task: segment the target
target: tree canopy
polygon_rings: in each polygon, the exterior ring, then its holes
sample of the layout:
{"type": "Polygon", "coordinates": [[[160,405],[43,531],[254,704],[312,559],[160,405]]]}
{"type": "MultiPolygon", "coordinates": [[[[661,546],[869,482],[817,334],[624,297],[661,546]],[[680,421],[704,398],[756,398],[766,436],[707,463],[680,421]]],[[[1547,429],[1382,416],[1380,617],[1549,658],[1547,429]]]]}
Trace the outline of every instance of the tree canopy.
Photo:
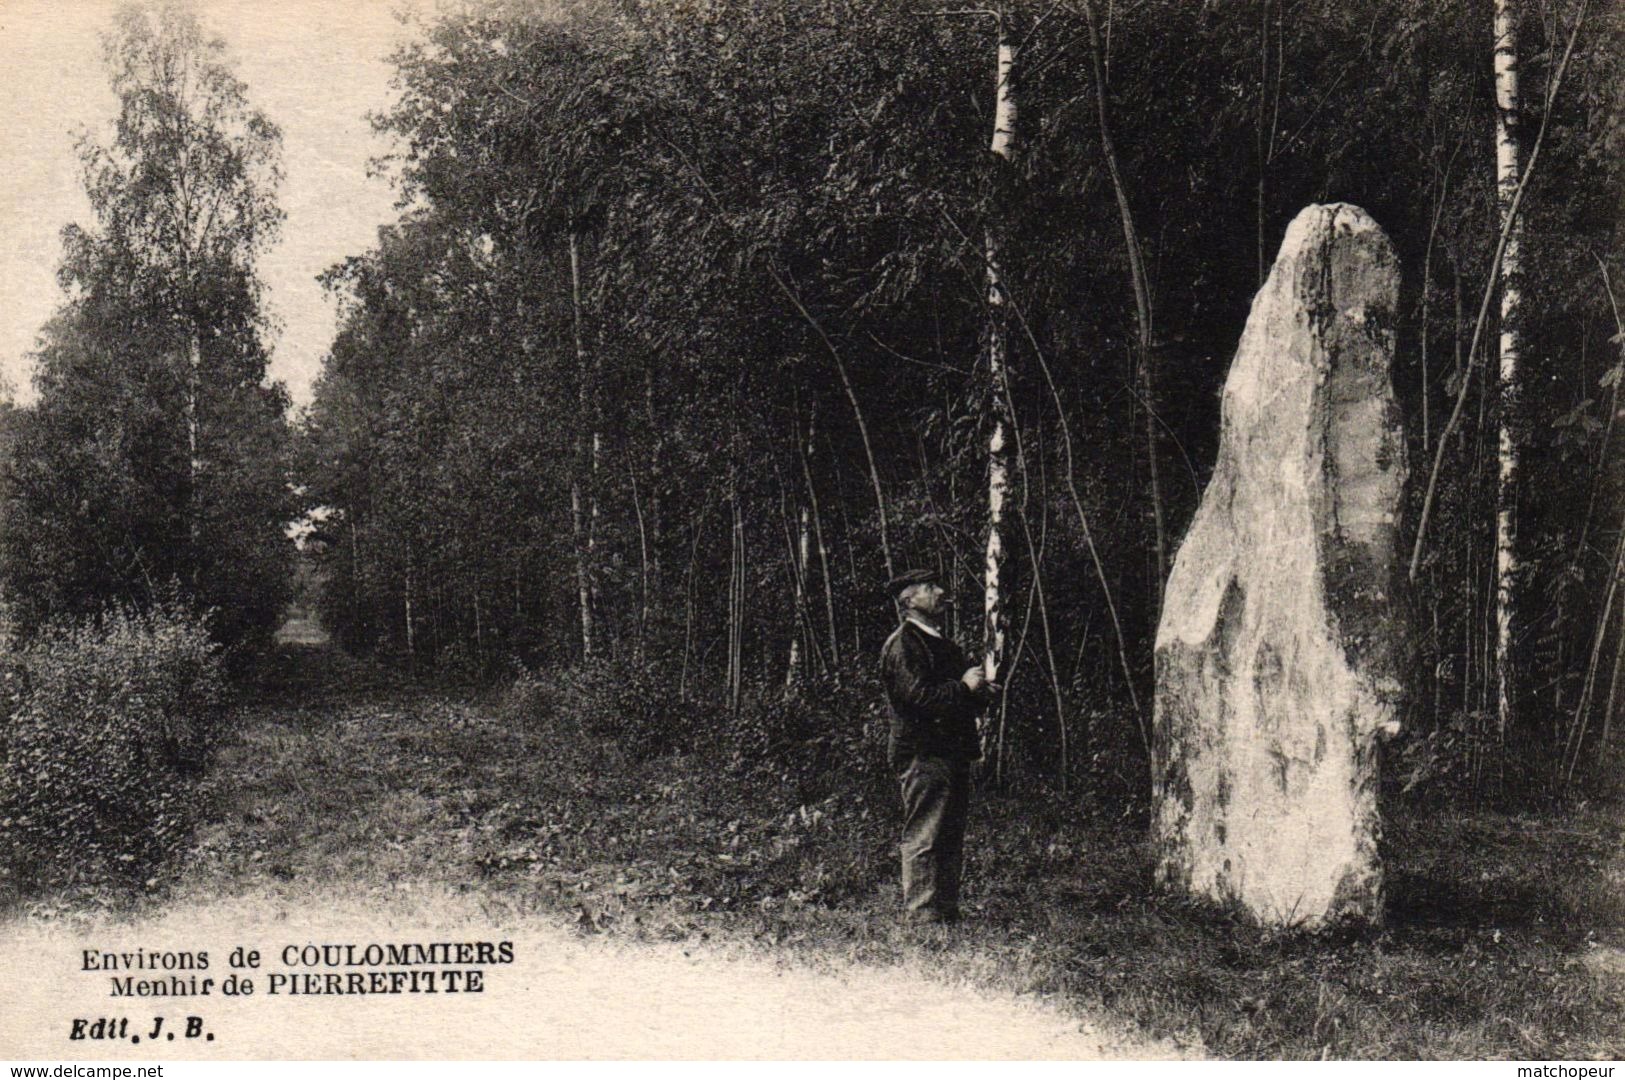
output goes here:
{"type": "MultiPolygon", "coordinates": [[[[331,535],[332,616],[350,641],[487,666],[509,656],[556,662],[583,655],[578,607],[591,607],[608,654],[668,665],[685,692],[717,678],[779,681],[793,637],[823,679],[859,671],[886,628],[885,563],[943,565],[967,602],[979,593],[990,402],[983,233],[999,213],[1016,463],[1009,561],[1009,754],[1043,773],[1063,732],[1087,749],[1064,767],[1104,769],[1132,787],[1159,580],[1156,527],[1181,534],[1212,464],[1219,388],[1241,321],[1288,219],[1310,200],[1365,206],[1395,239],[1406,270],[1400,380],[1414,462],[1428,460],[1463,380],[1481,415],[1445,448],[1440,518],[1424,545],[1416,598],[1428,629],[1430,712],[1413,748],[1425,772],[1440,738],[1479,740],[1491,677],[1481,636],[1492,611],[1493,400],[1467,347],[1496,239],[1489,16],[1476,5],[1255,0],[1241,4],[995,5],[1017,51],[1019,165],[997,198],[989,151],[995,69],[993,13],[934,11],[903,0],[804,0],[765,8],[740,0],[683,4],[482,4],[440,17],[398,59],[399,102],[377,123],[399,138],[404,220],[329,278],[351,304],[304,433],[311,497],[341,511],[331,535]],[[1125,234],[1143,258],[1138,302],[1125,234]],[[1107,612],[1121,615],[1121,664],[1107,612]]],[[[1530,400],[1525,589],[1571,599],[1531,618],[1523,639],[1547,685],[1525,684],[1540,726],[1565,729],[1594,627],[1573,587],[1610,571],[1596,538],[1619,527],[1597,383],[1619,362],[1604,271],[1618,261],[1619,13],[1550,4],[1523,12],[1526,80],[1550,91],[1527,96],[1528,126],[1551,129],[1527,205],[1530,384],[1549,388],[1530,400]],[[1583,18],[1565,85],[1552,85],[1565,36],[1583,18]],[[1598,505],[1588,537],[1574,533],[1575,500],[1598,505]]]]}
{"type": "Polygon", "coordinates": [[[144,607],[175,592],[214,614],[216,630],[231,643],[268,634],[280,612],[292,551],[282,532],[294,509],[288,490],[286,393],[266,380],[267,352],[256,259],[276,237],[281,215],[274,197],[281,175],[278,129],[247,101],[245,90],[190,7],[169,3],[123,8],[104,42],[104,58],[120,110],[108,140],[86,131],[78,141],[83,179],[95,220],[65,228],[59,277],[66,297],[43,333],[36,359],[37,404],[25,413],[10,464],[3,572],[20,629],[26,633],[52,617],[93,613],[109,603],[144,607]]]}

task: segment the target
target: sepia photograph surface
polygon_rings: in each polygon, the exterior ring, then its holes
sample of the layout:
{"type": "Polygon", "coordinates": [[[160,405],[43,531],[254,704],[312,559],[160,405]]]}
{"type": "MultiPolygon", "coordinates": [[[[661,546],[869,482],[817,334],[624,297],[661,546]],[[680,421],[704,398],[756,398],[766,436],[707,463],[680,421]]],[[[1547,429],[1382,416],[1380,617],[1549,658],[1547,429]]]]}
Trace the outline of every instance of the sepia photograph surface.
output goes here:
{"type": "Polygon", "coordinates": [[[1605,0],[1001,0],[0,0],[0,1058],[19,1061],[1328,1060],[1598,1061],[1625,1057],[1625,238],[1625,7],[1605,0]]]}

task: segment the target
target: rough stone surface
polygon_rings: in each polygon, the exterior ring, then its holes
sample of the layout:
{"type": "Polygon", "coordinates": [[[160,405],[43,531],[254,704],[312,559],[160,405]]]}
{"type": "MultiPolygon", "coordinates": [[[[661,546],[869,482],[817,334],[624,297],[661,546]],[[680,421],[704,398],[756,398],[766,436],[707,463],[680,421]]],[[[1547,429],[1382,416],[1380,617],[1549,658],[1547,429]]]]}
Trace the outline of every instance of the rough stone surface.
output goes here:
{"type": "Polygon", "coordinates": [[[1235,903],[1265,924],[1315,927],[1346,918],[1375,921],[1381,916],[1382,874],[1377,852],[1378,739],[1397,730],[1405,638],[1396,524],[1406,472],[1402,431],[1390,379],[1399,270],[1393,247],[1369,215],[1355,206],[1310,205],[1291,223],[1270,276],[1256,297],[1223,393],[1221,440],[1216,469],[1171,572],[1156,641],[1153,832],[1160,884],[1223,903],[1235,903]]]}

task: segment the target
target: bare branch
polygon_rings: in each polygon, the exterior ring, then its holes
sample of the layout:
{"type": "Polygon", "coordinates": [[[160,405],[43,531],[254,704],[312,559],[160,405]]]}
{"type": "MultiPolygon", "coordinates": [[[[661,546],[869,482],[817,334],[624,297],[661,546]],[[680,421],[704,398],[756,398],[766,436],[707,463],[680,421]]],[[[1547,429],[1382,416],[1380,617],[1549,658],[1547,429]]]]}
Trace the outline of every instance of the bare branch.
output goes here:
{"type": "Polygon", "coordinates": [[[922,360],[903,353],[884,342],[871,331],[864,331],[874,344],[890,355],[900,360],[930,369],[938,369],[962,376],[966,376],[970,373],[960,368],[945,363],[922,360]]]}

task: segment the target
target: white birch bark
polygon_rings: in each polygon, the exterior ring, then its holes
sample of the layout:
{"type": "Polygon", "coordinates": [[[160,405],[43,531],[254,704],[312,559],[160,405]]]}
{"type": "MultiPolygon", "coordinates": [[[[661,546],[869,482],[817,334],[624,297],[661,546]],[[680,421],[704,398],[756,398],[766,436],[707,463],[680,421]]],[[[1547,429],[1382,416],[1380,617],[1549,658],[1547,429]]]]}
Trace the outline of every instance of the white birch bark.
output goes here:
{"type": "Polygon", "coordinates": [[[1518,115],[1519,103],[1516,19],[1511,0],[1494,0],[1497,193],[1502,224],[1506,238],[1501,264],[1501,312],[1498,369],[1500,410],[1496,526],[1496,640],[1495,645],[1498,734],[1503,741],[1511,721],[1516,684],[1511,644],[1516,608],[1514,580],[1518,568],[1516,550],[1516,488],[1519,444],[1515,434],[1522,409],[1518,367],[1520,345],[1517,323],[1521,292],[1517,277],[1521,269],[1521,223],[1512,217],[1520,180],[1518,115]]]}
{"type": "Polygon", "coordinates": [[[584,519],[580,478],[571,478],[571,512],[576,551],[576,573],[583,659],[591,659],[594,655],[594,624],[584,538],[584,519]]]}
{"type": "MultiPolygon", "coordinates": [[[[998,679],[1004,657],[1007,617],[1004,608],[1002,573],[1004,558],[1005,505],[1009,496],[1010,466],[1007,346],[1003,316],[1005,297],[1001,276],[1000,218],[996,208],[987,228],[985,241],[988,311],[988,363],[992,392],[993,426],[988,443],[988,533],[984,565],[984,672],[990,681],[998,679]]],[[[998,19],[998,42],[994,126],[990,149],[995,158],[994,167],[1000,178],[1013,167],[1016,151],[1015,128],[1019,111],[1014,83],[1018,49],[1010,37],[1008,24],[1002,15],[998,19]]],[[[995,193],[996,203],[1003,200],[995,193]]]]}
{"type": "Polygon", "coordinates": [[[193,550],[190,575],[194,587],[197,579],[198,549],[201,539],[201,521],[198,490],[202,468],[199,446],[199,421],[202,365],[200,341],[195,328],[187,334],[187,395],[185,407],[189,459],[188,472],[188,535],[193,550]]]}

